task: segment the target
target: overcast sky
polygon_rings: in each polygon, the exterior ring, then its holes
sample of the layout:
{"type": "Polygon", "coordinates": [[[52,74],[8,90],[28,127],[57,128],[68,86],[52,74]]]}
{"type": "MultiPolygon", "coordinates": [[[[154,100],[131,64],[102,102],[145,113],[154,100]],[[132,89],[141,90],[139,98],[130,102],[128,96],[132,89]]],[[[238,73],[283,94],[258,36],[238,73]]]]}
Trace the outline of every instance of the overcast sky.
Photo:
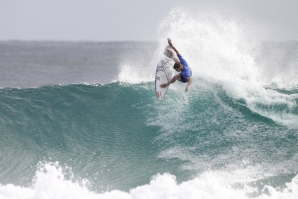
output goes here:
{"type": "Polygon", "coordinates": [[[267,32],[265,37],[269,40],[298,40],[298,1],[296,0],[188,0],[0,0],[0,40],[63,40],[106,41],[118,41],[129,40],[154,41],[157,37],[157,29],[160,22],[168,15],[169,11],[176,7],[184,7],[193,11],[216,12],[224,18],[239,18],[251,28],[266,27],[267,32]]]}

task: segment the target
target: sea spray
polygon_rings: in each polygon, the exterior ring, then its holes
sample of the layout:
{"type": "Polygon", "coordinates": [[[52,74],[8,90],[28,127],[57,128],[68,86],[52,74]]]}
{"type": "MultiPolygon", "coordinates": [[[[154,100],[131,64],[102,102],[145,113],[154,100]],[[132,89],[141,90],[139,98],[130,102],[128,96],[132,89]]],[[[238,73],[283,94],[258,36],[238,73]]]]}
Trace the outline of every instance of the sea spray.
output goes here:
{"type": "Polygon", "coordinates": [[[32,183],[31,187],[23,187],[11,185],[0,185],[0,195],[2,199],[11,199],[15,198],[22,199],[30,199],[39,198],[58,199],[62,198],[71,199],[81,198],[102,199],[137,199],[141,198],[148,199],[154,199],[175,198],[184,199],[205,198],[216,199],[220,198],[227,199],[246,199],[250,198],[263,199],[273,199],[277,198],[284,199],[293,199],[298,197],[298,191],[297,176],[292,179],[291,182],[286,183],[284,189],[276,189],[269,185],[264,185],[262,190],[260,192],[254,187],[244,184],[240,185],[233,184],[231,180],[235,177],[226,172],[226,174],[209,171],[205,172],[191,180],[186,181],[182,183],[177,183],[175,176],[168,173],[154,175],[149,183],[131,189],[127,192],[116,190],[106,190],[99,194],[89,190],[87,185],[88,180],[84,179],[77,181],[74,180],[75,177],[72,173],[72,177],[67,179],[65,176],[65,170],[57,163],[45,162],[40,164],[40,168],[36,171],[35,178],[32,183]]]}

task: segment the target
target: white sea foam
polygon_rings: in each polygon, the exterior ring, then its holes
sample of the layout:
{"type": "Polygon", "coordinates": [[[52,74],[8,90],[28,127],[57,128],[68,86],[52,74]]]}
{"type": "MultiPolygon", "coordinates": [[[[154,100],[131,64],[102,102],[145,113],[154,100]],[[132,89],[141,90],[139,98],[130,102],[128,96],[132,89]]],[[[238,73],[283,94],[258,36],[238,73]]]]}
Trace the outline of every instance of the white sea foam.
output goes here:
{"type": "Polygon", "coordinates": [[[66,179],[63,169],[56,163],[46,163],[41,166],[36,173],[31,187],[22,187],[11,184],[5,185],[0,185],[0,199],[7,199],[73,199],[80,198],[99,199],[179,199],[205,198],[212,199],[226,199],[242,199],[251,198],[252,194],[254,194],[254,198],[263,199],[293,199],[298,197],[298,176],[294,177],[291,182],[285,184],[285,188],[281,189],[277,189],[268,185],[264,185],[261,192],[258,192],[257,189],[246,184],[237,184],[237,176],[227,173],[207,171],[196,177],[191,180],[185,181],[181,183],[177,183],[176,177],[168,173],[154,175],[148,184],[139,186],[131,189],[127,192],[118,190],[113,190],[100,193],[96,193],[88,189],[86,180],[76,181],[70,179],[66,179]]]}
{"type": "Polygon", "coordinates": [[[134,84],[138,84],[148,82],[150,82],[154,80],[154,75],[149,73],[151,72],[143,68],[141,68],[142,66],[141,64],[130,62],[127,63],[123,63],[121,66],[120,72],[118,76],[119,81],[123,83],[134,84]]]}

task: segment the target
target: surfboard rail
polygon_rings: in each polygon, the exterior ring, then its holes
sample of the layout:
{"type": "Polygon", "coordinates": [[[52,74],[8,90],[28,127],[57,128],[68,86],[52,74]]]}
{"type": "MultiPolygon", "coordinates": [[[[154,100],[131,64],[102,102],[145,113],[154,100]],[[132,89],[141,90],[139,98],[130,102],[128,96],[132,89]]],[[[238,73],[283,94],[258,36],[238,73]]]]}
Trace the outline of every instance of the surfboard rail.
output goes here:
{"type": "Polygon", "coordinates": [[[166,94],[169,86],[165,87],[166,88],[161,88],[161,85],[167,83],[171,80],[172,76],[172,72],[170,68],[173,64],[173,60],[167,57],[164,57],[157,65],[155,76],[155,87],[156,95],[159,100],[162,100],[166,94]]]}

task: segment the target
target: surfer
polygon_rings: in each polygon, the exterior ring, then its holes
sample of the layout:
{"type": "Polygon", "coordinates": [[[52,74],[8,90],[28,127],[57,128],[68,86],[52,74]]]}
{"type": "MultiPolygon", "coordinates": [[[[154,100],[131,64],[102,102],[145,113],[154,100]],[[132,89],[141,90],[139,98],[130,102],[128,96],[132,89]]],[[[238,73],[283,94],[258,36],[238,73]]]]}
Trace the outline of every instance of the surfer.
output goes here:
{"type": "Polygon", "coordinates": [[[176,53],[179,60],[175,59],[172,59],[176,62],[175,63],[173,67],[177,72],[181,72],[179,74],[174,76],[171,81],[165,84],[162,84],[161,87],[164,88],[168,86],[172,83],[173,83],[177,80],[182,82],[183,83],[187,83],[185,90],[185,92],[188,92],[188,87],[191,85],[192,81],[192,77],[191,79],[192,73],[192,72],[188,64],[178,51],[173,45],[170,38],[168,38],[168,43],[175,52],[176,53]]]}

